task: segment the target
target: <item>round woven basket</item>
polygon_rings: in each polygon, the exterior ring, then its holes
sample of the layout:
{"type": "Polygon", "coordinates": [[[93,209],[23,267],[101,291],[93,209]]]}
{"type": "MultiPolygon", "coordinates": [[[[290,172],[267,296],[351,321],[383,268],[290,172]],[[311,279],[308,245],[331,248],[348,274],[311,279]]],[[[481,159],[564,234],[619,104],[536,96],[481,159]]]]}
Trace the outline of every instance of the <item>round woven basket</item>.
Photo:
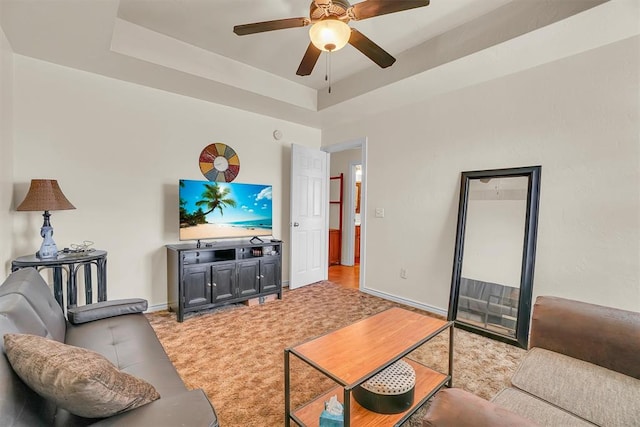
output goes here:
{"type": "Polygon", "coordinates": [[[407,362],[400,360],[374,376],[353,390],[353,395],[356,401],[362,406],[367,409],[378,413],[389,414],[394,414],[402,412],[410,408],[413,403],[416,376],[415,371],[407,362]]]}

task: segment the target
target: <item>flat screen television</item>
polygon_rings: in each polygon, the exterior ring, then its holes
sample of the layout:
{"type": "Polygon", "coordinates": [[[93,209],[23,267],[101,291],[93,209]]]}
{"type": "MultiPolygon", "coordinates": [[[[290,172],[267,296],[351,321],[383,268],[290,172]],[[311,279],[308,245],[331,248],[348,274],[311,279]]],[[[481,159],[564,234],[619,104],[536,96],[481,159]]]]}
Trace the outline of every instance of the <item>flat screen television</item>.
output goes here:
{"type": "Polygon", "coordinates": [[[180,219],[179,236],[180,240],[196,240],[230,238],[237,238],[272,235],[272,185],[267,185],[202,181],[181,179],[179,183],[179,201],[180,219]]]}

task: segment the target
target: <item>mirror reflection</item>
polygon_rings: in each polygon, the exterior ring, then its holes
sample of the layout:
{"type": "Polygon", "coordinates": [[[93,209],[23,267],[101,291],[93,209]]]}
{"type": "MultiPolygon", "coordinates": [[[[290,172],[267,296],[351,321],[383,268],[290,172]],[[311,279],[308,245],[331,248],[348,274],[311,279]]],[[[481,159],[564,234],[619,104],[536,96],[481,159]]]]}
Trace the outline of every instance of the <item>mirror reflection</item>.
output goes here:
{"type": "Polygon", "coordinates": [[[515,338],[518,313],[527,203],[528,176],[469,179],[464,242],[464,254],[460,278],[457,319],[473,325],[515,338]]]}

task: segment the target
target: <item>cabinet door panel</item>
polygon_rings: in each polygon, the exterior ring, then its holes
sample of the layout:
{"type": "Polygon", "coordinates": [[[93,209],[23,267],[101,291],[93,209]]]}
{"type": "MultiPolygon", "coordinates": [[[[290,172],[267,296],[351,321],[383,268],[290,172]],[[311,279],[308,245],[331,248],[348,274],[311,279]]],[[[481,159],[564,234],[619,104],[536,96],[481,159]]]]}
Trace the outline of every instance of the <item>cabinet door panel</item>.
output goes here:
{"type": "Polygon", "coordinates": [[[260,292],[265,292],[274,291],[278,289],[280,285],[281,281],[280,274],[280,262],[279,258],[263,258],[260,263],[260,274],[261,278],[260,285],[260,292]]]}
{"type": "Polygon", "coordinates": [[[252,260],[238,263],[238,296],[241,297],[253,295],[259,293],[259,260],[252,260]]]}
{"type": "Polygon", "coordinates": [[[195,266],[191,267],[185,267],[183,276],[184,288],[184,295],[185,299],[184,304],[185,307],[191,307],[208,304],[211,300],[211,283],[210,268],[207,266],[195,266]]]}
{"type": "Polygon", "coordinates": [[[230,299],[234,297],[234,290],[236,278],[236,267],[235,263],[228,263],[226,264],[217,264],[212,267],[212,302],[214,303],[230,299]]]}

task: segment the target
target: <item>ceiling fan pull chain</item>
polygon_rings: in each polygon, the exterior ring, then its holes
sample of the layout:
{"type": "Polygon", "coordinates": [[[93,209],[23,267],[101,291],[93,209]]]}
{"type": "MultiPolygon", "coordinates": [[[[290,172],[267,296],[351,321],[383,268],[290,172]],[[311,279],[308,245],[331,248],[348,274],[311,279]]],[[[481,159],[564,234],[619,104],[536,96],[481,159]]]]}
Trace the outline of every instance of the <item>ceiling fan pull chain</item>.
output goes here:
{"type": "Polygon", "coordinates": [[[325,57],[325,81],[328,81],[329,67],[329,57],[330,53],[329,51],[325,57]]]}
{"type": "Polygon", "coordinates": [[[332,51],[329,51],[327,55],[328,69],[327,76],[328,74],[328,93],[331,93],[331,61],[332,51]]]}

